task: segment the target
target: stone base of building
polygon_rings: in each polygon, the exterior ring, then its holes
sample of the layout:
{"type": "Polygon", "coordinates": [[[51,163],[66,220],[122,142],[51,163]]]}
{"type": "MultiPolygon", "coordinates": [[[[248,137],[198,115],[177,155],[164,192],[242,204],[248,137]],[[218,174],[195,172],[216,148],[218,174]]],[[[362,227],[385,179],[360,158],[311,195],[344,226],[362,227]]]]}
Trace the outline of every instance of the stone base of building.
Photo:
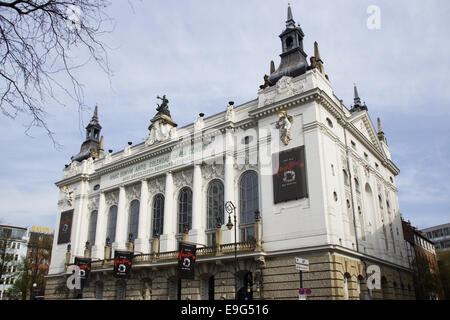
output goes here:
{"type": "MultiPolygon", "coordinates": [[[[315,251],[284,253],[254,253],[250,255],[238,256],[238,290],[241,297],[245,295],[257,300],[299,300],[300,276],[295,267],[295,256],[309,260],[310,271],[302,273],[303,287],[311,289],[311,294],[306,299],[311,300],[340,300],[381,299],[410,300],[415,299],[412,273],[406,269],[366,258],[357,257],[340,250],[321,250],[315,251]],[[366,268],[371,265],[378,265],[381,271],[381,289],[367,290],[366,268]]],[[[177,265],[175,261],[159,265],[133,265],[131,278],[123,280],[114,278],[111,269],[92,270],[88,286],[83,289],[82,298],[87,299],[98,299],[113,300],[117,299],[136,300],[198,300],[232,300],[236,298],[234,256],[229,255],[196,261],[195,279],[179,281],[177,277],[177,265]]],[[[77,293],[67,288],[66,283],[69,274],[47,277],[46,299],[76,299],[77,293]]]]}

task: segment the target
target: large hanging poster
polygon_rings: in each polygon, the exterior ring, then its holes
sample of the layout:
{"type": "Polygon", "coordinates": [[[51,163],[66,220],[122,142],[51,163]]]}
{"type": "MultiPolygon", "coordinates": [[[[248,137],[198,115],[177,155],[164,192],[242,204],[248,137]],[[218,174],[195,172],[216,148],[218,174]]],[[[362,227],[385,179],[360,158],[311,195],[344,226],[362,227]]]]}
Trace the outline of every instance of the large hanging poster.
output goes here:
{"type": "Polygon", "coordinates": [[[273,178],[274,202],[275,204],[308,197],[306,174],[305,151],[304,146],[295,148],[272,155],[273,157],[274,171],[273,178]]]}
{"type": "Polygon", "coordinates": [[[178,270],[179,278],[184,279],[194,279],[195,270],[194,270],[196,258],[196,245],[180,242],[179,245],[178,266],[178,270]]]}
{"type": "Polygon", "coordinates": [[[129,278],[131,274],[131,272],[133,253],[131,252],[119,251],[115,251],[114,256],[114,265],[113,276],[116,278],[129,278]]]}
{"type": "Polygon", "coordinates": [[[66,211],[61,213],[60,223],[59,227],[58,240],[57,245],[61,244],[70,243],[71,233],[72,224],[73,218],[73,210],[69,210],[71,211],[66,211]]]}
{"type": "Polygon", "coordinates": [[[79,274],[81,282],[81,286],[84,287],[88,284],[90,272],[91,270],[91,259],[89,258],[85,258],[75,257],[75,265],[77,265],[79,269],[79,274]]]}

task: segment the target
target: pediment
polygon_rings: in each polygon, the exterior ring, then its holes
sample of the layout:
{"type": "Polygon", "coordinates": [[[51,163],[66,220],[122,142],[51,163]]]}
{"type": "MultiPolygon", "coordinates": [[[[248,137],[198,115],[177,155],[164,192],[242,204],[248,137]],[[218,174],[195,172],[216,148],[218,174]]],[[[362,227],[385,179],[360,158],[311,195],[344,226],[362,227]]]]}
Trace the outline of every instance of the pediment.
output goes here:
{"type": "Polygon", "coordinates": [[[378,139],[378,135],[369,116],[367,112],[362,112],[356,115],[350,119],[350,123],[367,139],[371,142],[373,146],[383,154],[384,154],[383,148],[382,148],[379,140],[378,139]]]}

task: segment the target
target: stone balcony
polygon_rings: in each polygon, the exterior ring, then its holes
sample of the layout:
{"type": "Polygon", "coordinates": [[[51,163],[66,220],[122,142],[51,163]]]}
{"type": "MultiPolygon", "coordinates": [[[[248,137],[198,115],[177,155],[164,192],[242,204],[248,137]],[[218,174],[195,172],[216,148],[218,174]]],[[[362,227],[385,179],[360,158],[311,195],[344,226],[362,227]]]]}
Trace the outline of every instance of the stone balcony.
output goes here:
{"type": "MultiPolygon", "coordinates": [[[[145,254],[137,254],[133,256],[133,266],[148,264],[154,264],[170,262],[176,262],[178,257],[178,251],[169,251],[165,252],[157,252],[145,254]]],[[[196,253],[197,259],[209,257],[217,257],[215,258],[230,256],[234,255],[235,251],[235,243],[229,243],[227,244],[223,244],[216,246],[197,248],[196,253]]],[[[236,253],[240,254],[256,252],[262,251],[261,246],[258,246],[258,242],[254,239],[248,241],[236,243],[236,253]]],[[[106,259],[102,260],[93,260],[91,264],[92,271],[106,268],[113,267],[114,259],[106,259]]],[[[67,268],[75,265],[72,263],[65,266],[67,268]]]]}

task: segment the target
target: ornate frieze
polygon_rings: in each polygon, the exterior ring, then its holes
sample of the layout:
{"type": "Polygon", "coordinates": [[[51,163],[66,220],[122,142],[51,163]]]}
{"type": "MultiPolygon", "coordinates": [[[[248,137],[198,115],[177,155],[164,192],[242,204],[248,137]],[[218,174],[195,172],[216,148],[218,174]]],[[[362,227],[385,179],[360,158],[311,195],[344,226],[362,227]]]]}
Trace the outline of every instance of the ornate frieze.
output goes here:
{"type": "Polygon", "coordinates": [[[98,210],[99,202],[99,197],[97,196],[89,199],[88,206],[88,211],[91,212],[95,210],[98,210]]]}
{"type": "Polygon", "coordinates": [[[114,205],[118,205],[119,191],[117,190],[118,191],[109,192],[105,194],[105,200],[108,207],[114,205]]]}
{"type": "Polygon", "coordinates": [[[208,181],[212,180],[216,178],[224,179],[225,169],[224,165],[223,164],[219,164],[213,163],[214,164],[202,166],[202,174],[204,181],[208,181]]]}
{"type": "Polygon", "coordinates": [[[158,194],[160,193],[164,194],[165,190],[165,177],[158,177],[160,178],[153,179],[148,182],[148,186],[149,194],[152,195],[158,194]]]}
{"type": "Polygon", "coordinates": [[[133,185],[126,187],[126,196],[128,201],[131,201],[136,199],[138,200],[140,199],[141,191],[141,185],[139,184],[133,184],[133,185]]]}
{"type": "Polygon", "coordinates": [[[174,184],[177,189],[178,189],[185,186],[192,187],[193,179],[193,171],[191,168],[190,170],[182,171],[178,172],[174,174],[174,184]]]}

